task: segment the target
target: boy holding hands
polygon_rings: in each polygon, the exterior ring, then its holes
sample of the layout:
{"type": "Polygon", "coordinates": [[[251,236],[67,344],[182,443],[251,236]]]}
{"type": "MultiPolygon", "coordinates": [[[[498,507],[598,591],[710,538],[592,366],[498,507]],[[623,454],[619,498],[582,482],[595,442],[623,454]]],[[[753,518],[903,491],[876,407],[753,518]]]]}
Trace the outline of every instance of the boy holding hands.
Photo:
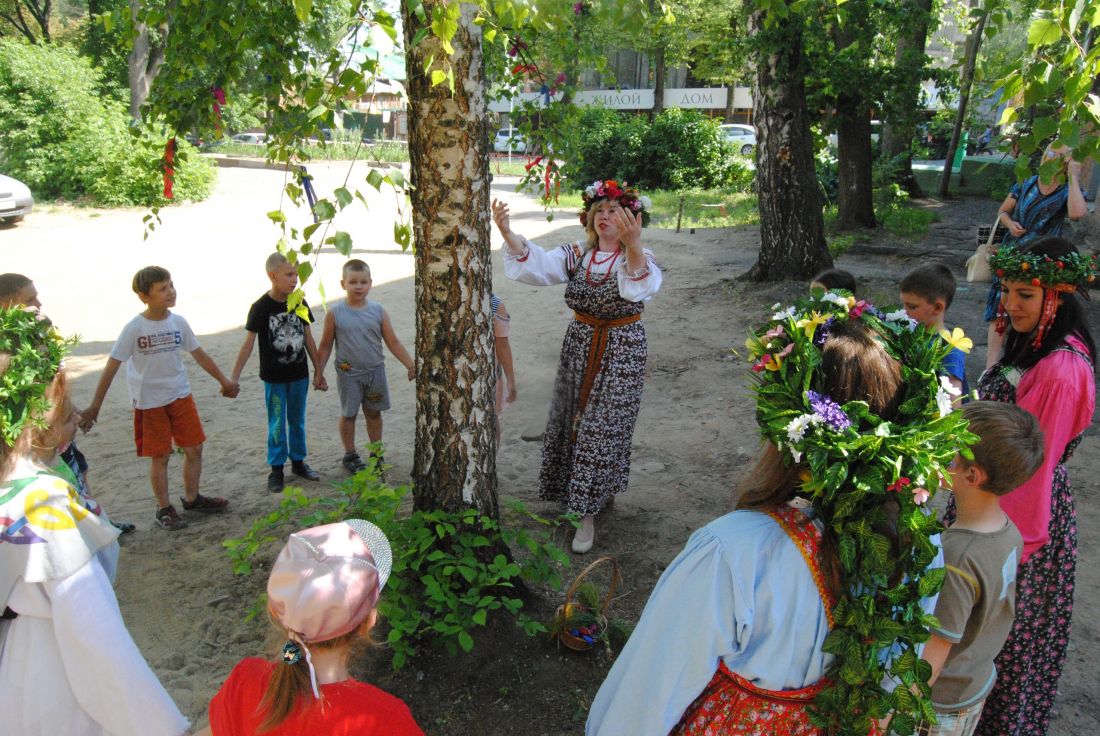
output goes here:
{"type": "Polygon", "coordinates": [[[381,442],[383,424],[381,412],[391,408],[382,349],[382,342],[406,368],[409,381],[415,379],[415,363],[395,334],[388,315],[379,303],[367,299],[372,283],[369,267],[363,260],[353,259],[344,264],[340,285],[346,291],[346,298],[332,306],[326,313],[318,353],[314,384],[319,390],[325,385],[324,370],[334,346],[338,389],[341,405],[339,431],[344,450],[342,466],[353,475],[366,467],[356,450],[355,441],[355,423],[361,407],[364,414],[368,437],[371,442],[381,442]]]}
{"type": "Polygon", "coordinates": [[[921,723],[916,733],[941,736],[970,736],[976,727],[986,698],[997,676],[994,660],[1013,625],[1017,567],[1024,549],[1020,532],[1000,507],[999,498],[1026,482],[1043,462],[1043,435],[1035,416],[1014,404],[976,400],[961,408],[971,431],[981,439],[971,448],[974,458],[971,462],[958,455],[950,466],[951,490],[956,502],[957,513],[954,523],[941,534],[947,574],[935,611],[940,626],[933,629],[922,656],[932,667],[931,698],[938,724],[921,723]]]}
{"type": "MultiPolygon", "coordinates": [[[[320,475],[305,462],[306,447],[305,413],[309,382],[308,357],[318,375],[317,352],[310,328],[313,317],[306,301],[301,302],[308,318],[303,318],[294,312],[288,312],[287,300],[298,284],[298,269],[277,251],[267,258],[265,267],[272,287],[250,307],[245,327],[246,336],[230,378],[230,383],[237,384],[258,336],[260,360],[260,377],[264,384],[268,423],[267,462],[271,468],[267,481],[267,491],[278,493],[284,489],[284,465],[289,456],[293,474],[311,481],[319,480],[320,475]]],[[[322,375],[317,387],[321,390],[328,390],[322,375]]]]}
{"type": "Polygon", "coordinates": [[[187,322],[180,316],[169,311],[176,303],[176,293],[169,271],[157,266],[149,266],[137,271],[131,287],[147,308],[126,325],[111,350],[91,404],[82,413],[81,429],[87,432],[96,422],[102,403],[118,369],[125,361],[128,386],[134,410],[134,432],[137,455],[150,458],[150,481],[157,504],[156,521],[161,528],[174,531],[188,526],[169,501],[167,469],[173,443],[183,451],[184,510],[209,513],[224,511],[228,505],[227,499],[202,496],[199,492],[204,434],[182,358],[182,352],[189,352],[200,367],[220,383],[222,396],[235,399],[240,387],[227,379],[207,353],[202,349],[187,322]]]}
{"type": "MultiPolygon", "coordinates": [[[[945,329],[946,310],[951,306],[956,289],[956,281],[949,268],[941,263],[929,263],[915,268],[905,276],[900,285],[900,299],[908,316],[936,334],[945,329]]],[[[943,370],[953,386],[958,390],[965,401],[970,392],[965,370],[965,353],[955,346],[944,360],[943,370]]]]}

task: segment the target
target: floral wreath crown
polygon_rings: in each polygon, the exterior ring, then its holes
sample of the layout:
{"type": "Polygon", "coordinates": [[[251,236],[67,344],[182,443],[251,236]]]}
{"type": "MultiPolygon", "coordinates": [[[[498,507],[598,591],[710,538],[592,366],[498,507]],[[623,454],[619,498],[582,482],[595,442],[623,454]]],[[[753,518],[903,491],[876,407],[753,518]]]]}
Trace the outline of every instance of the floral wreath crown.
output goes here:
{"type": "Polygon", "coordinates": [[[976,441],[960,412],[953,412],[952,401],[959,394],[941,372],[943,360],[954,347],[968,351],[972,344],[960,331],[940,333],[941,340],[909,318],[901,308],[888,314],[844,291],[815,289],[810,297],[774,313],[766,324],[751,333],[746,343],[753,365],[756,417],[762,435],[781,450],[785,462],[805,463],[797,496],[789,505],[808,506],[836,541],[844,591],[834,611],[835,625],[824,647],[839,658],[829,686],[815,700],[815,718],[839,733],[868,733],[867,714],[892,709],[907,723],[921,718],[918,698],[896,703],[880,685],[885,675],[907,684],[918,680],[915,646],[926,639],[931,619],[920,606],[921,599],[940,589],[944,571],[927,569],[937,552],[930,538],[943,528],[924,506],[957,453],[972,457],[967,445],[976,441]],[[876,415],[865,401],[850,401],[842,405],[825,393],[822,357],[835,324],[854,321],[862,323],[901,368],[902,395],[896,415],[888,420],[876,415]],[[892,497],[898,504],[897,520],[887,517],[882,503],[892,497]],[[896,523],[898,537],[896,546],[878,529],[896,523]],[[888,649],[900,656],[880,657],[888,649]]]}
{"type": "Polygon", "coordinates": [[[46,318],[33,311],[20,307],[0,308],[0,353],[10,354],[10,361],[0,378],[0,439],[9,447],[13,446],[27,425],[42,426],[45,414],[50,410],[50,403],[46,397],[48,386],[61,367],[63,359],[75,342],[75,338],[63,338],[46,318]]]}
{"type": "MultiPolygon", "coordinates": [[[[1039,320],[1034,331],[1032,348],[1039,349],[1047,332],[1053,323],[1058,307],[1060,293],[1078,294],[1085,299],[1089,299],[1089,288],[1096,278],[1096,262],[1095,257],[1072,252],[1056,258],[1037,253],[1022,252],[1016,245],[1001,247],[989,260],[991,267],[1000,279],[1023,282],[1044,289],[1043,298],[1039,320]]],[[[995,325],[997,332],[1003,335],[1008,325],[1008,317],[1003,305],[999,305],[995,325]]]]}
{"type": "Polygon", "coordinates": [[[583,207],[579,214],[582,225],[586,225],[588,212],[592,204],[601,199],[616,201],[623,207],[630,210],[635,214],[641,216],[643,226],[647,225],[650,217],[649,211],[652,206],[651,200],[645,196],[639,196],[636,189],[627,185],[625,181],[621,184],[612,178],[607,180],[597,180],[583,190],[582,195],[583,207]]]}
{"type": "Polygon", "coordinates": [[[1001,247],[989,260],[991,268],[1001,280],[1020,281],[1045,288],[1068,293],[1078,292],[1088,299],[1087,290],[1096,279],[1095,275],[1097,267],[1095,257],[1074,252],[1055,258],[1036,253],[1024,253],[1015,245],[1001,247]]]}

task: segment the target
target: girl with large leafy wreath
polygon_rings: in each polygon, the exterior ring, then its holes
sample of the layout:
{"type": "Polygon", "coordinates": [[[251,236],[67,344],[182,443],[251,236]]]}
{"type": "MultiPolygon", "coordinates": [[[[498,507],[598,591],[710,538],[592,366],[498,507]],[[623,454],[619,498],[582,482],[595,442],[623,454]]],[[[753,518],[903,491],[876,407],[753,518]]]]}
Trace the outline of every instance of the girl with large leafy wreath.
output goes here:
{"type": "Polygon", "coordinates": [[[588,736],[612,734],[844,734],[867,736],[891,710],[896,734],[912,733],[918,719],[932,716],[927,683],[931,668],[918,657],[918,645],[925,640],[943,573],[935,534],[942,528],[924,505],[954,456],[974,440],[960,414],[953,412],[950,386],[937,379],[937,371],[950,345],[916,326],[901,310],[887,315],[845,293],[815,291],[811,298],[777,313],[747,341],[754,365],[757,420],[766,443],[758,462],[741,483],[737,509],[697,531],[658,582],[636,628],[594,700],[587,725],[588,736]]]}
{"type": "Polygon", "coordinates": [[[69,346],[37,313],[17,307],[0,309],[0,611],[0,707],[5,733],[134,736],[175,736],[187,732],[189,725],[155,676],[126,630],[111,583],[118,557],[117,530],[107,522],[94,501],[77,493],[65,465],[55,465],[57,448],[72,439],[79,416],[70,400],[61,361],[69,346]]]}

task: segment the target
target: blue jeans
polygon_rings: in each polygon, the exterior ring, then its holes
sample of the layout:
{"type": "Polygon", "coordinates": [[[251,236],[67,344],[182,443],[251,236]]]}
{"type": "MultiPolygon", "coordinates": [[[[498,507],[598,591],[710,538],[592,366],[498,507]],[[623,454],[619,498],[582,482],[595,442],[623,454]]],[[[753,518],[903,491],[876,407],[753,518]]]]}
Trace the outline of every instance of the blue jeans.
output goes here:
{"type": "Polygon", "coordinates": [[[288,455],[292,461],[300,461],[305,458],[307,451],[306,447],[305,414],[309,383],[309,378],[303,378],[297,381],[286,383],[274,383],[264,382],[268,424],[267,453],[268,464],[274,466],[284,466],[288,455]]]}

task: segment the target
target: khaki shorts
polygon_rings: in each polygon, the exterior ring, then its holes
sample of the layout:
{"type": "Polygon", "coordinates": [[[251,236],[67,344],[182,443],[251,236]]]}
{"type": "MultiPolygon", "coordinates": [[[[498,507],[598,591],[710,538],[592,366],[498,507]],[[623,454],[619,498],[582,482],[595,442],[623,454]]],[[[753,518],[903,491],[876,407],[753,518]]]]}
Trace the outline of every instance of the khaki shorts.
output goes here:
{"type": "Polygon", "coordinates": [[[192,394],[161,407],[134,410],[134,433],[137,455],[141,457],[162,457],[171,454],[173,445],[184,448],[202,445],[206,439],[192,394]]]}
{"type": "Polygon", "coordinates": [[[390,398],[384,364],[358,374],[348,375],[338,369],[336,375],[342,417],[353,418],[358,415],[360,408],[375,411],[384,411],[390,409],[390,398]]]}

